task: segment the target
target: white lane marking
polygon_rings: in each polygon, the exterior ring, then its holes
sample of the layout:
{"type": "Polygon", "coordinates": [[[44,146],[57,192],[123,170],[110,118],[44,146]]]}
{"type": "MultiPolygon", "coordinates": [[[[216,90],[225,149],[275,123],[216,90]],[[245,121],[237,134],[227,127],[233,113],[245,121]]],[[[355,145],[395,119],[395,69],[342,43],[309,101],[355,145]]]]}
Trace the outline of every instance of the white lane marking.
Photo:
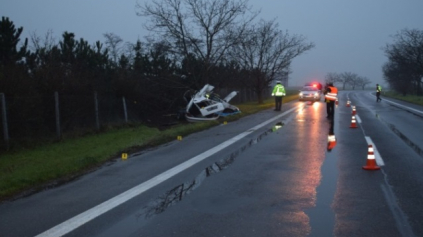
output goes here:
{"type": "Polygon", "coordinates": [[[411,226],[408,220],[410,220],[409,219],[405,213],[403,212],[398,203],[398,199],[395,195],[392,189],[392,187],[389,183],[387,179],[387,174],[382,170],[380,171],[383,173],[384,177],[385,184],[380,185],[384,195],[388,207],[393,215],[398,230],[401,234],[401,236],[414,237],[416,236],[413,231],[411,226]]]}
{"type": "Polygon", "coordinates": [[[423,114],[423,112],[418,110],[414,109],[413,108],[402,105],[389,100],[383,99],[389,103],[396,105],[396,106],[405,108],[406,110],[410,110],[417,113],[422,114],[423,114]]]}
{"type": "Polygon", "coordinates": [[[361,124],[361,120],[359,116],[357,115],[355,115],[357,122],[361,124]]]}
{"type": "Polygon", "coordinates": [[[368,145],[372,145],[373,147],[376,162],[379,166],[383,166],[385,165],[383,160],[377,149],[376,145],[374,144],[372,140],[369,136],[365,136],[365,138],[367,142],[368,145]]]}
{"type": "Polygon", "coordinates": [[[299,105],[252,128],[208,150],[164,172],[110,199],[56,226],[36,236],[37,237],[53,237],[62,236],[74,230],[84,224],[131,199],[140,194],[161,183],[212,155],[225,148],[252,133],[258,129],[278,119],[304,105],[299,105]]]}

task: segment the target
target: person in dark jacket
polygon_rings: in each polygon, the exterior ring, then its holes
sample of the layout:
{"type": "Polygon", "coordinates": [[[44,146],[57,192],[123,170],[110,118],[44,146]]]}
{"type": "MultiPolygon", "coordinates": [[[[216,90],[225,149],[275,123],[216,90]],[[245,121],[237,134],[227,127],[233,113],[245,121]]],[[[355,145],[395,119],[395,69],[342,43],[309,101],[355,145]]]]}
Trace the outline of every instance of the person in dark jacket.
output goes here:
{"type": "Polygon", "coordinates": [[[324,92],[325,96],[325,101],[327,105],[327,118],[332,119],[333,119],[334,115],[335,104],[337,97],[338,92],[337,88],[333,86],[333,83],[328,83],[326,87],[324,92]]]}

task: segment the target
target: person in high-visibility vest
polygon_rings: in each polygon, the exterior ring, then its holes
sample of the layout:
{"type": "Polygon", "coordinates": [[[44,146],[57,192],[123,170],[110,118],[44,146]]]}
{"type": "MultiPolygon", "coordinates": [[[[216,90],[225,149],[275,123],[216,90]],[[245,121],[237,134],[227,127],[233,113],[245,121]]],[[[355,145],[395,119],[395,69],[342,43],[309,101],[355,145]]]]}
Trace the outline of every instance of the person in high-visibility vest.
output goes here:
{"type": "Polygon", "coordinates": [[[325,99],[327,106],[327,118],[332,119],[333,119],[334,116],[335,102],[337,99],[338,92],[337,88],[333,86],[333,83],[328,83],[325,89],[324,95],[325,93],[325,99]]]}
{"type": "Polygon", "coordinates": [[[283,85],[282,85],[280,81],[276,81],[277,84],[275,86],[273,90],[271,95],[275,97],[275,111],[281,111],[282,99],[282,97],[286,95],[285,89],[283,85]]]}
{"type": "Polygon", "coordinates": [[[381,87],[379,84],[376,84],[376,98],[377,96],[376,102],[382,101],[381,100],[380,96],[382,88],[381,87]]]}

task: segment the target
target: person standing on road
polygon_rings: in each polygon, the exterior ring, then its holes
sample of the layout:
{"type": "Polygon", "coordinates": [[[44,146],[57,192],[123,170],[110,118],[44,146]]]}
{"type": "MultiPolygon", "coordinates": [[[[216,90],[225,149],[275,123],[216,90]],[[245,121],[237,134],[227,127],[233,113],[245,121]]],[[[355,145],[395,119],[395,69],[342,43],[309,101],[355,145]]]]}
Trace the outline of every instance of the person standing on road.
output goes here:
{"type": "Polygon", "coordinates": [[[281,111],[282,99],[282,97],[286,95],[285,89],[283,85],[282,85],[280,81],[276,81],[276,84],[272,92],[272,96],[276,97],[275,98],[275,111],[281,111]]]}
{"type": "Polygon", "coordinates": [[[338,92],[337,88],[333,86],[333,83],[329,82],[326,87],[325,90],[324,95],[325,93],[325,101],[327,105],[327,118],[332,119],[334,118],[335,100],[336,102],[338,92]]]}
{"type": "Polygon", "coordinates": [[[376,102],[382,101],[381,100],[380,96],[382,88],[381,87],[379,84],[376,84],[376,98],[377,96],[376,102]]]}

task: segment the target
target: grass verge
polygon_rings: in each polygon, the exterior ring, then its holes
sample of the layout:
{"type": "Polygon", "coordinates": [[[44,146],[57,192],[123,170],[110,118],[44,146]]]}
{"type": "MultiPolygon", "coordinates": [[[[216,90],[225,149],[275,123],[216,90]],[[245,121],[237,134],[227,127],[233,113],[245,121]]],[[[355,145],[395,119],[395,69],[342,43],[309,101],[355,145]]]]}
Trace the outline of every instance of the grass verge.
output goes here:
{"type": "Polygon", "coordinates": [[[382,96],[385,96],[401,100],[415,104],[422,105],[423,105],[423,96],[411,95],[407,95],[405,96],[399,93],[398,93],[391,91],[387,91],[386,93],[382,93],[382,96]]]}

